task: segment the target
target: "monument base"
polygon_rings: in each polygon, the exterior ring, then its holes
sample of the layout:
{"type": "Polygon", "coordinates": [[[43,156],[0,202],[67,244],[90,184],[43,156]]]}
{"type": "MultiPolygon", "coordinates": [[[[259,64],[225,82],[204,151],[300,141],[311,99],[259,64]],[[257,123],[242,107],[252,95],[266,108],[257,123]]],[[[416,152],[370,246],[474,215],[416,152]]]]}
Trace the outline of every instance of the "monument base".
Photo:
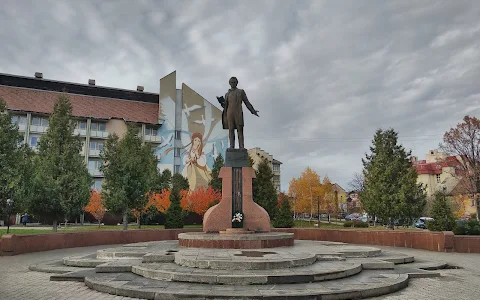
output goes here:
{"type": "MultiPolygon", "coordinates": [[[[203,232],[215,232],[226,231],[227,228],[232,228],[232,221],[231,217],[232,213],[232,190],[233,172],[232,167],[222,167],[219,177],[222,178],[222,199],[218,204],[208,209],[204,216],[203,225],[203,232]]],[[[244,216],[243,225],[243,229],[256,232],[270,232],[270,218],[266,210],[253,201],[252,192],[252,180],[255,176],[254,168],[248,167],[242,167],[242,174],[243,191],[242,200],[242,211],[244,216]]]]}
{"type": "Polygon", "coordinates": [[[235,213],[239,212],[243,214],[242,225],[240,229],[255,232],[270,232],[270,218],[266,210],[253,201],[252,180],[255,176],[254,168],[248,167],[248,153],[246,149],[227,149],[226,155],[225,166],[220,171],[219,178],[222,178],[222,199],[218,204],[208,209],[204,216],[203,227],[204,232],[217,232],[225,231],[232,228],[232,218],[235,213]]]}
{"type": "Polygon", "coordinates": [[[211,233],[193,232],[191,233],[180,233],[178,236],[180,247],[207,248],[232,249],[255,249],[270,248],[292,246],[294,245],[294,233],[273,232],[248,234],[225,234],[211,233]]]}

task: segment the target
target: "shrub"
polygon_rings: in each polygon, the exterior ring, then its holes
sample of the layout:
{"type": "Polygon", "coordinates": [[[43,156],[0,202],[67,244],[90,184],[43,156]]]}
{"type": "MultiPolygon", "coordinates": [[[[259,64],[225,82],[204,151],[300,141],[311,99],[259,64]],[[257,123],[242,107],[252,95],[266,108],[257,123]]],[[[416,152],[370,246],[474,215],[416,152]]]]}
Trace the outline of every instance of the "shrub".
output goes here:
{"type": "Polygon", "coordinates": [[[355,220],[353,221],[347,221],[342,225],[345,227],[365,228],[369,227],[369,224],[367,222],[357,221],[359,220],[355,220]]]}
{"type": "Polygon", "coordinates": [[[457,235],[480,235],[480,222],[475,219],[469,219],[471,220],[458,222],[455,228],[454,229],[454,233],[457,235]]]}

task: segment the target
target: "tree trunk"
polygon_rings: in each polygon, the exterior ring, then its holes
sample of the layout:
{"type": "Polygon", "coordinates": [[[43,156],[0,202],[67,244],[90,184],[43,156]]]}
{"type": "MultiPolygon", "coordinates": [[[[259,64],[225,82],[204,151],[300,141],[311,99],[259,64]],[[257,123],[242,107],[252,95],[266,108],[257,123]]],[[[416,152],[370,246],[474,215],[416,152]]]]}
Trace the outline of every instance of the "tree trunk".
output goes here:
{"type": "Polygon", "coordinates": [[[81,226],[84,226],[84,215],[85,217],[84,212],[82,212],[82,214],[80,216],[80,220],[81,226]]]}
{"type": "Polygon", "coordinates": [[[128,212],[126,209],[123,213],[123,230],[127,230],[128,229],[127,225],[128,227],[128,212]]]}
{"type": "Polygon", "coordinates": [[[142,214],[140,212],[140,215],[137,219],[138,229],[141,229],[141,218],[142,214]]]}
{"type": "Polygon", "coordinates": [[[100,229],[101,222],[100,218],[98,221],[98,226],[100,229]]]}
{"type": "Polygon", "coordinates": [[[57,232],[57,220],[54,220],[53,223],[53,232],[57,232]]]}

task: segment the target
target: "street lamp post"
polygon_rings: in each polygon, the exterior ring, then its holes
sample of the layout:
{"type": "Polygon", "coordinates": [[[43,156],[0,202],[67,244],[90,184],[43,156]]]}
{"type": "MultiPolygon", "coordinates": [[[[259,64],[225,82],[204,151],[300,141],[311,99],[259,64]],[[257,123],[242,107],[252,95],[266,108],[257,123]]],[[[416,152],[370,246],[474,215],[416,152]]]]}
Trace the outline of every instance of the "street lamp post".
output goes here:
{"type": "Polygon", "coordinates": [[[6,201],[7,219],[7,235],[9,232],[10,224],[10,220],[13,203],[13,200],[9,199],[7,199],[6,201]]]}
{"type": "Polygon", "coordinates": [[[442,185],[443,194],[444,206],[445,222],[445,226],[444,230],[447,230],[446,225],[447,227],[448,221],[447,209],[446,194],[446,186],[444,185],[442,185]]]}
{"type": "Polygon", "coordinates": [[[320,227],[320,215],[319,211],[320,197],[318,197],[317,204],[317,213],[318,223],[318,227],[320,227]]]}

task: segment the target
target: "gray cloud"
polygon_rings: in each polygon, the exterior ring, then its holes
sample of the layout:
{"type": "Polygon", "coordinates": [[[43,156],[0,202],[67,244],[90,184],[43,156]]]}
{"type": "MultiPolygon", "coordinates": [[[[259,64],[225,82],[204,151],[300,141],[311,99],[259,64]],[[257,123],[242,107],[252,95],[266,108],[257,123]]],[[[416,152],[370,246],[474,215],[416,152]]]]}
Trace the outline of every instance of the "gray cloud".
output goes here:
{"type": "Polygon", "coordinates": [[[260,114],[260,119],[246,114],[247,147],[260,146],[284,163],[282,185],[287,190],[289,180],[308,166],[346,187],[351,175],[361,169],[361,160],[376,129],[393,127],[399,131],[402,143],[420,157],[438,145],[444,131],[458,123],[465,114],[477,115],[480,110],[480,87],[476,80],[480,74],[480,4],[475,1],[361,1],[349,0],[327,1],[152,1],[86,1],[34,1],[5,1],[0,12],[0,41],[0,72],[32,76],[35,71],[42,71],[46,78],[84,83],[94,77],[99,85],[133,89],[144,84],[146,91],[159,92],[158,79],[176,69],[178,78],[212,101],[228,89],[228,77],[235,75],[260,114]]]}

